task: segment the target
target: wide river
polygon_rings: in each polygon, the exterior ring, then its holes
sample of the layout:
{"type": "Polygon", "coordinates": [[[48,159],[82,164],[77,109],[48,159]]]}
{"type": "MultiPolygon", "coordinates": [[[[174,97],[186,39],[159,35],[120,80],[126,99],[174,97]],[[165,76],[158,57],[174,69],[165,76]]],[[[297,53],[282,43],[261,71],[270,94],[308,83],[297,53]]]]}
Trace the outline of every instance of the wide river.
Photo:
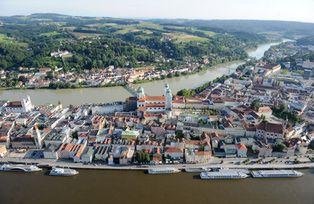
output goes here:
{"type": "MultiPolygon", "coordinates": [[[[303,171],[304,177],[293,179],[256,179],[209,181],[200,180],[196,174],[181,173],[173,175],[148,175],[140,171],[130,171],[88,170],[81,170],[78,176],[65,178],[57,177],[50,177],[41,172],[28,174],[7,172],[0,172],[0,204],[53,204],[57,203],[82,204],[104,203],[109,204],[148,204],[165,204],[170,203],[177,204],[314,204],[314,169],[303,171]]],[[[95,102],[106,102],[118,100],[122,100],[130,94],[121,87],[112,88],[98,88],[67,90],[20,90],[0,91],[0,99],[17,99],[26,95],[30,95],[35,104],[56,103],[60,100],[63,104],[77,104],[95,102]]],[[[232,72],[241,62],[235,62],[217,66],[204,72],[193,75],[141,84],[149,94],[160,94],[164,83],[169,83],[174,92],[183,88],[193,88],[219,76],[229,73],[229,68],[232,72]]],[[[265,51],[273,44],[260,45],[257,50],[248,52],[252,57],[261,58],[265,51]]]]}
{"type": "MultiPolygon", "coordinates": [[[[105,88],[95,88],[51,90],[47,89],[25,90],[0,90],[0,99],[17,100],[29,95],[35,105],[51,103],[56,105],[59,101],[66,105],[72,104],[77,105],[88,103],[101,103],[125,100],[126,97],[130,96],[130,93],[126,91],[123,87],[109,87],[105,88]]],[[[222,75],[234,72],[239,65],[245,63],[242,61],[237,61],[218,65],[210,68],[205,71],[191,75],[178,77],[150,82],[141,84],[144,88],[146,93],[150,95],[157,95],[162,94],[164,84],[168,82],[174,94],[179,90],[186,88],[194,88],[199,86],[222,75]]],[[[249,56],[259,59],[264,56],[264,52],[270,48],[270,46],[278,44],[279,43],[269,43],[261,45],[256,49],[248,51],[249,56]]]]}
{"type": "Polygon", "coordinates": [[[313,204],[314,196],[314,169],[302,171],[305,176],[298,178],[266,179],[255,179],[251,178],[240,180],[201,180],[197,174],[183,173],[168,175],[150,175],[146,174],[142,171],[130,171],[88,170],[80,170],[80,174],[74,177],[51,177],[46,175],[42,172],[28,174],[8,172],[4,173],[0,173],[0,204],[59,204],[63,203],[72,204],[92,204],[96,203],[111,204],[218,204],[313,204]]]}

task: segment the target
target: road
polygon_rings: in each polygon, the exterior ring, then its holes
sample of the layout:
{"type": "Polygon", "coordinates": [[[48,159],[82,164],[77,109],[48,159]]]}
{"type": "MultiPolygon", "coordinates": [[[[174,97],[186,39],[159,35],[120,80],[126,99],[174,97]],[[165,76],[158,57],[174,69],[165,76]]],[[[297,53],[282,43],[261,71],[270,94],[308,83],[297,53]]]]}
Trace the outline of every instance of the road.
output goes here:
{"type": "Polygon", "coordinates": [[[297,164],[287,164],[283,161],[288,161],[285,159],[281,159],[274,163],[262,164],[257,163],[251,164],[244,164],[240,162],[245,160],[245,158],[235,158],[223,159],[223,163],[221,163],[222,159],[217,158],[213,158],[210,163],[202,164],[167,164],[151,166],[152,165],[126,165],[128,166],[112,165],[114,166],[103,164],[86,164],[70,162],[60,161],[48,159],[27,159],[15,157],[6,157],[0,159],[0,163],[14,163],[33,164],[37,164],[38,166],[49,167],[57,166],[62,167],[66,167],[78,169],[85,169],[122,170],[146,170],[152,167],[172,167],[180,169],[189,168],[205,167],[210,168],[230,168],[253,169],[295,169],[310,168],[314,168],[314,162],[303,163],[297,164]],[[238,162],[242,164],[233,164],[238,162]]]}

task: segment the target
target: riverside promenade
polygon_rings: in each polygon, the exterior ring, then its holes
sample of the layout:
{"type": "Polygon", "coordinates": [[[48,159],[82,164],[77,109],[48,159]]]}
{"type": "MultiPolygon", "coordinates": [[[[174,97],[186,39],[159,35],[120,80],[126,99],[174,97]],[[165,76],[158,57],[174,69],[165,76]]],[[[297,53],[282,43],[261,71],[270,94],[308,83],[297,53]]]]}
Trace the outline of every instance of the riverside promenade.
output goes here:
{"type": "MultiPolygon", "coordinates": [[[[66,167],[78,169],[84,169],[107,170],[146,170],[150,168],[173,167],[182,170],[186,168],[196,168],[200,167],[215,168],[227,168],[250,169],[299,169],[314,168],[314,162],[301,163],[297,164],[287,164],[283,162],[276,163],[262,164],[236,164],[232,163],[230,159],[223,160],[215,158],[209,163],[201,164],[173,164],[151,165],[111,165],[96,163],[88,164],[69,162],[71,161],[63,161],[47,159],[31,159],[17,158],[8,157],[4,158],[0,158],[0,162],[3,163],[32,164],[35,164],[40,167],[47,167],[47,168],[56,166],[61,167],[66,167]],[[221,163],[216,163],[219,161],[224,161],[221,163]]],[[[232,160],[240,161],[239,157],[232,160]]],[[[280,161],[285,161],[284,159],[280,161]]]]}

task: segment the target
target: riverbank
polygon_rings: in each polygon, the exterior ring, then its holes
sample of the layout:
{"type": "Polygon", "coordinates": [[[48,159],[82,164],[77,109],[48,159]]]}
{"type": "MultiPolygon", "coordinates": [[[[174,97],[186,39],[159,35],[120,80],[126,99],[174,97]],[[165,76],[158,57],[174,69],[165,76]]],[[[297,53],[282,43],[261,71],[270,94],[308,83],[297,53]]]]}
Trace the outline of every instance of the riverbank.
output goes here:
{"type": "Polygon", "coordinates": [[[160,167],[173,167],[182,170],[186,168],[198,168],[202,167],[211,168],[225,168],[248,169],[303,169],[314,168],[314,162],[291,164],[286,163],[289,159],[278,159],[278,163],[261,164],[257,163],[253,164],[241,164],[246,158],[237,158],[227,159],[213,158],[209,163],[199,164],[174,164],[152,165],[127,165],[123,166],[115,165],[110,165],[98,163],[86,164],[80,163],[76,163],[65,161],[59,161],[48,159],[26,159],[18,157],[6,157],[0,159],[1,164],[2,163],[30,164],[35,164],[41,167],[46,167],[48,168],[57,166],[62,167],[67,167],[77,169],[103,170],[148,170],[149,168],[160,167]],[[240,164],[234,164],[238,162],[240,162],[240,164]]]}
{"type": "MultiPolygon", "coordinates": [[[[255,48],[252,48],[246,49],[247,55],[248,53],[248,58],[244,59],[233,60],[221,63],[209,65],[203,64],[199,65],[199,67],[192,71],[188,71],[180,73],[181,72],[177,72],[173,74],[169,74],[166,76],[157,78],[140,80],[134,80],[136,81],[132,83],[134,84],[142,84],[174,78],[182,77],[196,74],[207,71],[217,66],[221,66],[227,64],[240,62],[244,62],[244,61],[249,59],[250,58],[254,58],[258,59],[262,57],[263,57],[265,51],[269,49],[271,46],[279,44],[288,41],[287,39],[283,39],[282,41],[276,42],[272,42],[260,44],[255,48]]],[[[58,88],[52,87],[0,87],[0,90],[38,90],[42,89],[53,90],[72,90],[76,89],[95,88],[105,88],[110,87],[123,86],[124,84],[122,83],[110,83],[112,84],[108,84],[97,86],[87,86],[76,84],[64,87],[56,87],[58,88]]],[[[124,83],[126,84],[127,82],[124,83]]]]}
{"type": "Polygon", "coordinates": [[[217,66],[222,66],[227,64],[240,62],[244,62],[247,58],[245,59],[240,59],[228,61],[211,65],[202,64],[197,68],[191,71],[191,70],[180,72],[180,69],[179,69],[173,73],[170,73],[165,76],[165,75],[149,79],[143,79],[141,80],[137,79],[133,82],[129,82],[125,81],[126,82],[112,83],[105,84],[103,85],[91,86],[79,84],[69,84],[58,82],[57,83],[51,82],[53,83],[48,86],[38,87],[25,87],[27,86],[19,87],[0,87],[0,90],[72,90],[77,89],[98,88],[102,88],[115,87],[124,86],[128,84],[129,83],[136,85],[137,84],[142,84],[157,81],[187,76],[197,74],[203,72],[205,72],[216,67],[217,66]],[[57,84],[60,83],[59,85],[57,84]]]}
{"type": "MultiPolygon", "coordinates": [[[[49,104],[56,104],[60,101],[65,106],[72,104],[73,105],[79,105],[93,103],[104,103],[118,101],[123,101],[132,94],[128,93],[122,86],[116,86],[114,87],[97,88],[67,89],[58,89],[54,90],[50,89],[44,89],[0,90],[0,98],[2,99],[19,100],[27,95],[28,95],[32,98],[32,102],[36,105],[49,104]]],[[[233,62],[219,65],[198,73],[184,76],[163,79],[140,84],[135,84],[134,87],[137,88],[141,85],[145,90],[145,91],[151,95],[158,95],[162,94],[162,89],[165,83],[169,84],[174,93],[184,88],[191,87],[197,87],[224,74],[235,71],[238,66],[245,62],[233,62]]]]}
{"type": "MultiPolygon", "coordinates": [[[[22,89],[6,90],[0,89],[0,99],[20,100],[28,94],[32,99],[33,104],[37,105],[48,104],[56,104],[59,102],[66,106],[71,104],[74,105],[79,105],[93,103],[108,103],[116,101],[123,101],[131,95],[122,86],[114,86],[116,87],[94,88],[62,89],[51,90],[53,89],[22,89]]],[[[177,93],[179,90],[195,88],[200,86],[223,75],[227,75],[234,72],[238,66],[244,63],[244,61],[238,61],[234,62],[217,65],[203,71],[193,74],[170,78],[167,78],[163,80],[151,81],[146,83],[136,84],[133,86],[137,89],[140,85],[146,90],[144,91],[152,95],[158,95],[162,94],[162,88],[166,82],[168,83],[174,93],[177,93]]],[[[249,52],[248,55],[255,58],[260,59],[268,48],[276,44],[270,43],[265,45],[261,45],[253,52],[249,52]]]]}

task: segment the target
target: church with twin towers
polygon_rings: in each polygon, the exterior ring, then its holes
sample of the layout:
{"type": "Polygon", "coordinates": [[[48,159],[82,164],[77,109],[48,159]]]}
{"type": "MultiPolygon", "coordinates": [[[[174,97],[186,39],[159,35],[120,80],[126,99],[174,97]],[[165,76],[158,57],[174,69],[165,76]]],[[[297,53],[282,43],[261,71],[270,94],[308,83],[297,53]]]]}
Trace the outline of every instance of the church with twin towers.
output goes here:
{"type": "Polygon", "coordinates": [[[139,87],[137,91],[137,108],[138,114],[144,117],[144,118],[151,117],[160,117],[166,114],[168,115],[166,116],[171,116],[172,106],[172,101],[173,97],[172,92],[169,86],[169,84],[165,84],[162,96],[152,96],[145,94],[144,88],[143,87],[139,87]]]}

